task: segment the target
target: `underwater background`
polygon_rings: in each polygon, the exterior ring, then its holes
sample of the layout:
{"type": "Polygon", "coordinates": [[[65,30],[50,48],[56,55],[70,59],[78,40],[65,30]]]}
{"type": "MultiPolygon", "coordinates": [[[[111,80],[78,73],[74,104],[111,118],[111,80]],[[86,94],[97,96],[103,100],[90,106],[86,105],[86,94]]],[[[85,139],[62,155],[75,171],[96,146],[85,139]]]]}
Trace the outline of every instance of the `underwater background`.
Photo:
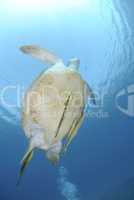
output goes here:
{"type": "Polygon", "coordinates": [[[134,112],[134,4],[133,0],[76,0],[72,1],[68,0],[40,0],[30,1],[2,0],[0,3],[0,76],[0,200],[29,200],[93,200],[134,200],[134,112]],[[80,71],[82,75],[96,93],[97,101],[97,105],[94,107],[90,105],[87,107],[85,120],[72,143],[58,166],[52,166],[45,157],[45,154],[41,151],[36,152],[33,159],[27,169],[19,187],[16,186],[17,179],[20,166],[20,162],[27,148],[28,142],[21,127],[21,99],[26,90],[32,82],[47,66],[32,58],[24,55],[19,51],[20,45],[35,44],[48,49],[54,52],[62,58],[63,58],[66,64],[70,58],[76,56],[81,60],[80,71]]]}

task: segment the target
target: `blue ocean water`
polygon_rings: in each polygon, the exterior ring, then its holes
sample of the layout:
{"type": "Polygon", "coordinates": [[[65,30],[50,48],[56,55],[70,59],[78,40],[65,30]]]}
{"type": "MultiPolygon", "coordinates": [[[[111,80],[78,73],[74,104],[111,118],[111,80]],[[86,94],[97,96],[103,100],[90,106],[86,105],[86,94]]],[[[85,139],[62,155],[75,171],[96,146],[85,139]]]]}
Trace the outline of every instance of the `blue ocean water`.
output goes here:
{"type": "MultiPolygon", "coordinates": [[[[133,28],[134,28],[133,16],[134,4],[132,0],[89,0],[87,7],[65,9],[61,11],[47,13],[43,12],[31,13],[29,7],[29,13],[21,12],[16,12],[14,6],[12,12],[2,4],[0,10],[1,14],[0,49],[1,54],[0,58],[0,91],[1,92],[0,121],[0,200],[25,200],[29,199],[36,200],[65,200],[134,200],[134,194],[133,189],[134,183],[134,137],[133,133],[134,123],[134,36],[133,28]],[[27,169],[20,186],[16,188],[16,183],[20,165],[20,161],[27,147],[28,142],[21,127],[20,119],[21,117],[21,106],[20,102],[23,94],[35,78],[43,70],[48,67],[31,57],[27,57],[20,52],[19,47],[28,44],[36,44],[51,50],[60,56],[67,63],[70,58],[74,56],[78,57],[81,62],[80,72],[96,94],[97,100],[97,107],[88,106],[85,120],[78,132],[77,137],[74,139],[67,152],[61,160],[59,165],[55,167],[51,165],[45,157],[44,153],[40,151],[36,152],[32,161],[27,169]],[[18,90],[15,88],[19,88],[19,97],[17,107],[10,107],[3,103],[3,99],[11,105],[16,105],[16,94],[18,90]],[[6,88],[3,97],[3,88],[6,88]]],[[[12,3],[13,0],[8,1],[12,3]]]]}

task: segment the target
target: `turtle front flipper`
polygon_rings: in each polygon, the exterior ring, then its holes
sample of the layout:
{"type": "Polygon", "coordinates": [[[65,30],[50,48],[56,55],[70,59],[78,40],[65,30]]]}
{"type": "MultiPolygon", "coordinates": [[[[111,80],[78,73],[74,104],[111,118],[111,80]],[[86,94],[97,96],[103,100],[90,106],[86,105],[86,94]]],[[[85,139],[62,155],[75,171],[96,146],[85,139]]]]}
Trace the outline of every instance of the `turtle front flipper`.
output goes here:
{"type": "Polygon", "coordinates": [[[17,184],[18,185],[19,185],[22,175],[23,177],[24,171],[28,165],[31,160],[33,156],[33,149],[29,148],[25,155],[24,156],[21,162],[21,166],[18,179],[17,184]]]}
{"type": "Polygon", "coordinates": [[[53,53],[52,53],[46,49],[41,48],[37,46],[31,45],[25,45],[27,46],[22,46],[20,49],[23,53],[28,54],[29,54],[35,58],[36,58],[46,63],[53,65],[60,61],[62,61],[62,59],[61,59],[53,53]]]}

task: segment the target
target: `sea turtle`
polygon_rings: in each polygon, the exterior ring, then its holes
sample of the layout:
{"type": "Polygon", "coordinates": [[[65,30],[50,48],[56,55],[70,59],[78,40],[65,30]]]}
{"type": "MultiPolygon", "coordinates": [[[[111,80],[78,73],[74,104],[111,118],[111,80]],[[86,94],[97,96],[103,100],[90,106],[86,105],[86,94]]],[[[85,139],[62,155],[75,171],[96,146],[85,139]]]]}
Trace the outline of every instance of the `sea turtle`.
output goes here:
{"type": "Polygon", "coordinates": [[[32,158],[35,148],[40,149],[46,152],[46,156],[53,164],[57,163],[59,159],[61,154],[66,151],[68,146],[76,134],[80,126],[83,121],[84,115],[84,110],[88,100],[89,95],[94,101],[94,95],[88,84],[84,81],[79,72],[79,68],[80,62],[78,58],[73,58],[69,60],[68,66],[65,66],[63,62],[59,57],[45,49],[40,48],[36,46],[27,45],[20,48],[23,53],[30,54],[34,57],[39,59],[44,62],[49,64],[52,66],[42,72],[37,79],[33,82],[31,86],[26,93],[23,101],[22,112],[22,126],[24,130],[25,134],[29,140],[29,147],[21,163],[20,176],[22,176],[24,170],[27,165],[32,158]]]}

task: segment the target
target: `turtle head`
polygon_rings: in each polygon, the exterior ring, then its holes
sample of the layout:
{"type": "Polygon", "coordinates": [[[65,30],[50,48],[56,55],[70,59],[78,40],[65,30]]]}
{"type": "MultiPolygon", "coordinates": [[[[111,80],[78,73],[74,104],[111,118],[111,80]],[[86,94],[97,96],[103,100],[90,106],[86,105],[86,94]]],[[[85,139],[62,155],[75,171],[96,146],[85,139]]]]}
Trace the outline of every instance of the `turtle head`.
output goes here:
{"type": "Polygon", "coordinates": [[[62,148],[61,142],[57,142],[59,143],[54,144],[52,147],[47,150],[46,155],[47,159],[50,160],[51,163],[55,165],[58,164],[60,157],[61,148],[62,148]]]}
{"type": "Polygon", "coordinates": [[[77,71],[79,71],[80,64],[80,60],[77,58],[71,58],[68,63],[68,67],[77,71]]]}

